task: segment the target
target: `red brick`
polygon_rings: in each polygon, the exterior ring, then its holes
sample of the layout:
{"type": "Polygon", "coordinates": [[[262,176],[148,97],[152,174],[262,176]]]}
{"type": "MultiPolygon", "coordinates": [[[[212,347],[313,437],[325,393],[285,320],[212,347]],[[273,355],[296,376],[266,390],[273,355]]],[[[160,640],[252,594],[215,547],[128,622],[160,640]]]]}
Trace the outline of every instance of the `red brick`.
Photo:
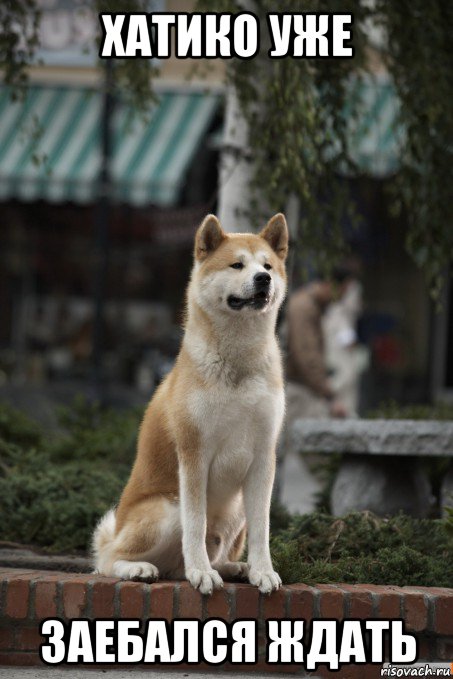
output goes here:
{"type": "Polygon", "coordinates": [[[217,590],[209,597],[207,599],[206,605],[207,617],[217,617],[226,621],[230,621],[230,609],[231,589],[229,587],[221,590],[217,590]]]}
{"type": "MultiPolygon", "coordinates": [[[[364,584],[358,585],[347,585],[354,587],[358,591],[367,591],[379,595],[392,593],[401,596],[405,595],[405,588],[400,587],[393,585],[386,585],[364,584]]],[[[342,587],[345,585],[341,584],[339,585],[342,587]]]]}
{"type": "Polygon", "coordinates": [[[179,600],[179,613],[178,617],[183,618],[197,618],[201,619],[202,615],[202,595],[187,582],[182,582],[180,585],[179,600]]]}
{"type": "Polygon", "coordinates": [[[150,588],[150,607],[149,618],[163,618],[170,621],[173,616],[173,594],[175,585],[170,582],[153,583],[150,588]]]}
{"type": "Polygon", "coordinates": [[[84,617],[86,608],[87,592],[88,586],[86,582],[70,581],[68,582],[64,582],[63,587],[63,608],[65,617],[69,619],[84,617]]]}
{"type": "Polygon", "coordinates": [[[289,617],[293,619],[301,619],[310,620],[313,616],[316,591],[311,587],[303,585],[290,585],[286,588],[290,591],[290,604],[289,617]]]}
{"type": "Polygon", "coordinates": [[[75,578],[79,579],[80,577],[84,577],[78,574],[72,573],[55,572],[45,571],[34,571],[34,580],[42,582],[48,582],[57,583],[64,580],[72,580],[75,578]]]}
{"type": "Polygon", "coordinates": [[[395,592],[389,591],[387,592],[383,591],[378,598],[378,604],[377,617],[384,619],[392,619],[401,617],[401,600],[400,595],[395,592]]]}
{"type": "Polygon", "coordinates": [[[451,595],[449,596],[437,597],[435,604],[435,631],[437,634],[448,635],[453,635],[453,593],[450,589],[451,595]]]}
{"type": "Polygon", "coordinates": [[[2,627],[0,630],[0,649],[14,649],[14,629],[11,627],[2,627]]]}
{"type": "Polygon", "coordinates": [[[38,626],[34,627],[28,628],[18,628],[16,631],[15,650],[39,650],[39,647],[44,641],[43,637],[39,634],[38,626]]]}
{"type": "Polygon", "coordinates": [[[43,665],[39,657],[38,653],[22,652],[4,652],[0,654],[0,666],[4,665],[9,666],[36,666],[43,665]]]}
{"type": "Polygon", "coordinates": [[[57,581],[37,581],[35,587],[35,614],[38,619],[50,617],[55,617],[57,614],[57,581]]]}
{"type": "Polygon", "coordinates": [[[6,598],[6,615],[12,618],[16,618],[21,619],[26,617],[28,612],[30,576],[17,576],[8,580],[6,598]]]}
{"type": "Polygon", "coordinates": [[[437,596],[453,596],[453,588],[432,587],[420,586],[403,586],[403,594],[411,591],[415,592],[419,592],[430,595],[437,596]]]}
{"type": "Polygon", "coordinates": [[[262,615],[263,619],[274,618],[285,618],[285,604],[287,593],[286,588],[282,588],[276,591],[275,591],[268,595],[261,595],[262,609],[262,615]]]}
{"type": "Polygon", "coordinates": [[[120,617],[127,618],[142,618],[144,613],[144,587],[141,583],[131,582],[124,582],[120,584],[119,596],[120,606],[120,617]]]}
{"type": "MultiPolygon", "coordinates": [[[[35,585],[35,593],[38,585],[49,585],[49,587],[55,586],[55,591],[57,590],[59,583],[63,584],[65,582],[87,582],[92,581],[93,575],[90,576],[82,574],[74,573],[52,572],[36,572],[33,578],[35,585]]],[[[35,600],[36,602],[36,595],[35,600]]]]}
{"type": "MultiPolygon", "coordinates": [[[[284,616],[285,592],[288,600],[290,618],[309,619],[313,616],[315,598],[319,592],[321,616],[342,619],[345,592],[349,597],[351,617],[367,618],[372,612],[372,601],[375,594],[379,617],[388,619],[401,617],[401,602],[408,631],[422,632],[426,629],[429,601],[434,607],[434,626],[429,637],[421,633],[419,640],[419,657],[425,659],[436,658],[450,661],[453,657],[453,590],[438,588],[406,587],[363,585],[319,585],[317,589],[301,585],[291,585],[269,597],[261,595],[255,587],[243,584],[232,584],[204,599],[207,617],[220,617],[227,620],[231,618],[230,602],[235,599],[236,617],[257,618],[261,606],[263,618],[284,616]]],[[[122,616],[143,618],[146,592],[150,591],[150,617],[162,617],[172,620],[174,587],[179,586],[179,617],[201,617],[203,597],[185,582],[180,584],[161,582],[151,586],[94,576],[40,571],[0,569],[0,581],[6,581],[5,611],[12,619],[25,620],[29,610],[35,611],[37,619],[58,615],[58,581],[62,583],[62,603],[66,617],[83,617],[86,613],[89,583],[92,583],[93,603],[93,616],[106,617],[114,614],[115,590],[118,594],[120,612],[122,616]],[[29,602],[31,580],[35,588],[34,607],[29,602]]],[[[29,621],[22,624],[13,624],[11,619],[11,627],[0,628],[0,664],[31,665],[39,664],[38,654],[34,651],[42,643],[38,622],[29,621]]],[[[335,676],[339,679],[373,679],[378,676],[379,666],[343,666],[335,676]]],[[[253,667],[254,671],[261,669],[268,672],[299,671],[299,667],[267,666],[261,653],[259,664],[253,667]]],[[[316,669],[316,675],[328,676],[326,666],[316,669]]]]}
{"type": "Polygon", "coordinates": [[[344,593],[340,590],[327,585],[318,585],[317,587],[320,591],[320,618],[328,618],[343,619],[344,615],[344,593]]]}
{"type": "Polygon", "coordinates": [[[111,578],[102,578],[93,582],[92,587],[92,605],[91,618],[113,618],[115,613],[114,609],[115,585],[119,580],[111,578]]]}
{"type": "Polygon", "coordinates": [[[419,632],[425,630],[427,626],[428,610],[427,602],[423,594],[408,592],[404,594],[403,603],[403,615],[406,625],[407,630],[419,632]]]}
{"type": "Polygon", "coordinates": [[[29,569],[18,569],[10,567],[2,567],[0,570],[0,580],[2,581],[9,578],[16,576],[25,575],[36,574],[36,571],[29,569]]]}
{"type": "Polygon", "coordinates": [[[366,619],[372,616],[373,603],[371,593],[368,588],[357,585],[340,584],[341,589],[349,594],[349,610],[348,617],[353,618],[366,619]]]}
{"type": "Polygon", "coordinates": [[[259,591],[255,586],[244,584],[238,584],[236,587],[236,612],[235,616],[237,619],[246,618],[258,618],[259,612],[259,591]]]}

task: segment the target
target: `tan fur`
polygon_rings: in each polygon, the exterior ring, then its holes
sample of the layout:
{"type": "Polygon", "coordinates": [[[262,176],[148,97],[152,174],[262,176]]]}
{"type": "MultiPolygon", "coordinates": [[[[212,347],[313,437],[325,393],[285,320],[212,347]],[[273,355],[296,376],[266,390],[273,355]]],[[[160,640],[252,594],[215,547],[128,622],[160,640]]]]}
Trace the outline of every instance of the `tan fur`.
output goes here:
{"type": "Polygon", "coordinates": [[[157,390],[145,413],[139,435],[136,460],[116,511],[107,514],[96,529],[93,542],[96,565],[99,572],[124,578],[155,579],[160,574],[166,577],[186,577],[205,594],[222,585],[221,577],[248,576],[264,593],[277,588],[281,581],[272,569],[268,548],[269,506],[275,463],[275,446],[283,415],[283,382],[280,356],[275,337],[276,316],[286,289],[285,261],[288,238],[285,217],[276,214],[260,235],[224,233],[215,217],[210,214],[197,232],[194,250],[194,267],[188,290],[184,340],[173,370],[157,390]],[[255,276],[269,267],[272,280],[268,298],[261,309],[247,305],[235,311],[228,302],[231,297],[253,301],[255,276]],[[244,548],[246,516],[249,530],[249,565],[238,563],[244,548]],[[242,271],[230,267],[238,260],[244,263],[242,271]]]}
{"type": "Polygon", "coordinates": [[[232,562],[238,561],[243,553],[245,547],[246,537],[246,528],[244,527],[238,534],[232,546],[228,555],[229,560],[232,562]]]}

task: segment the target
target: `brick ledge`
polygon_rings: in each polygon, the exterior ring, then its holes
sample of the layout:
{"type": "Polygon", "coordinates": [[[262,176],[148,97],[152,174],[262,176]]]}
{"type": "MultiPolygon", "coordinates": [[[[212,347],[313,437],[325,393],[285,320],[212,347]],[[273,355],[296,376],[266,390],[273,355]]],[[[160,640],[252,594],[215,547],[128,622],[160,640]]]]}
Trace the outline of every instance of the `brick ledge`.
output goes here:
{"type": "MultiPolygon", "coordinates": [[[[162,581],[150,585],[94,575],[20,569],[0,568],[0,665],[35,665],[40,663],[37,651],[42,640],[39,634],[39,621],[48,617],[57,617],[67,620],[78,617],[95,618],[112,617],[123,618],[207,618],[215,616],[228,621],[248,616],[263,622],[267,618],[303,618],[308,621],[314,618],[402,618],[405,622],[406,630],[417,635],[420,641],[420,657],[424,659],[449,660],[453,659],[453,589],[440,588],[337,584],[310,586],[300,584],[288,585],[269,596],[261,595],[256,588],[246,584],[225,583],[225,588],[209,597],[202,596],[186,582],[162,581]]],[[[255,669],[270,669],[266,666],[255,669]]]]}

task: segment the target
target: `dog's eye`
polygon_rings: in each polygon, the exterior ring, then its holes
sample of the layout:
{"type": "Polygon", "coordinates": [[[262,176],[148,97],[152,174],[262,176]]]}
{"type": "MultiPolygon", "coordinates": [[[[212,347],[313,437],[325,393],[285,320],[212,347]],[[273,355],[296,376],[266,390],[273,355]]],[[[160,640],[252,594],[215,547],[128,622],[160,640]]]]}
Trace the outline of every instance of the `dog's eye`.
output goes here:
{"type": "Polygon", "coordinates": [[[239,270],[244,268],[244,264],[241,262],[236,262],[232,264],[231,263],[230,267],[239,270]]]}
{"type": "Polygon", "coordinates": [[[265,263],[264,266],[265,269],[267,270],[271,270],[272,268],[272,267],[269,263],[265,263]]]}

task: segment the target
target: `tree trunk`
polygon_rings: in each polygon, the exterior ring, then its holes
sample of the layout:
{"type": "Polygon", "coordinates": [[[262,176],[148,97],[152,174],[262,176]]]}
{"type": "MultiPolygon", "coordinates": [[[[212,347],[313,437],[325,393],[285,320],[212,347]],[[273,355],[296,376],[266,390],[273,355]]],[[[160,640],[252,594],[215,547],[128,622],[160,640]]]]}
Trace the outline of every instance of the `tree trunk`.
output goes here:
{"type": "Polygon", "coordinates": [[[253,165],[248,140],[248,124],[242,113],[234,86],[230,84],[227,90],[224,137],[220,161],[220,179],[218,215],[224,230],[232,232],[245,232],[253,229],[249,218],[248,211],[250,204],[250,182],[253,171],[253,165]]]}

